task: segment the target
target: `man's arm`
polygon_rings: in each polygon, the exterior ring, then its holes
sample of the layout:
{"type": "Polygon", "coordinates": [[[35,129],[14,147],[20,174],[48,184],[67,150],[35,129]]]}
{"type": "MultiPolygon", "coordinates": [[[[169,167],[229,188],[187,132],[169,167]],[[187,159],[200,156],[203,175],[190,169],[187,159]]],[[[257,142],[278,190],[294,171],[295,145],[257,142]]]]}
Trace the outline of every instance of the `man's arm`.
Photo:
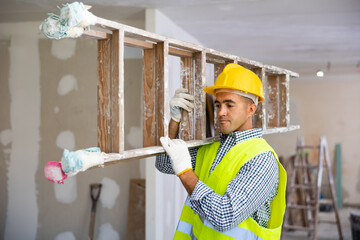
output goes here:
{"type": "MultiPolygon", "coordinates": [[[[170,102],[170,111],[171,117],[168,128],[168,135],[170,139],[174,139],[178,137],[182,110],[191,111],[194,107],[193,101],[194,97],[188,93],[188,89],[181,88],[176,90],[175,94],[172,98],[170,102]]],[[[161,172],[168,174],[175,174],[172,166],[172,162],[168,154],[157,155],[155,165],[157,169],[161,172]]],[[[191,157],[191,162],[194,169],[197,149],[191,149],[190,153],[191,157]]]]}
{"type": "Polygon", "coordinates": [[[172,119],[171,119],[169,123],[169,129],[168,127],[169,134],[168,134],[170,139],[174,139],[177,138],[179,132],[179,128],[180,122],[177,122],[172,119]]]}
{"type": "Polygon", "coordinates": [[[199,179],[196,175],[193,170],[189,170],[180,175],[179,178],[180,179],[182,183],[189,195],[191,195],[199,179]]]}

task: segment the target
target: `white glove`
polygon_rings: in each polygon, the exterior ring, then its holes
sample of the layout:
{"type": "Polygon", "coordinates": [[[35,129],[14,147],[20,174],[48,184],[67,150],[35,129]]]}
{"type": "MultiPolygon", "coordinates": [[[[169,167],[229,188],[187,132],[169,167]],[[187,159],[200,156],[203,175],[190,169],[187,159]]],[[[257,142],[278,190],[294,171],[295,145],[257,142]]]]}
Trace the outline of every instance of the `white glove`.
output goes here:
{"type": "Polygon", "coordinates": [[[192,170],[191,158],[187,147],[185,142],[183,140],[179,139],[175,139],[171,140],[170,138],[166,137],[161,137],[160,140],[163,147],[172,160],[173,169],[176,175],[179,176],[185,172],[189,170],[192,170]]]}
{"type": "Polygon", "coordinates": [[[182,88],[180,88],[176,90],[175,94],[172,98],[170,102],[171,116],[172,119],[177,122],[180,122],[181,118],[181,109],[184,109],[189,112],[194,108],[194,104],[190,101],[193,101],[194,99],[193,95],[187,94],[189,90],[182,88]]]}

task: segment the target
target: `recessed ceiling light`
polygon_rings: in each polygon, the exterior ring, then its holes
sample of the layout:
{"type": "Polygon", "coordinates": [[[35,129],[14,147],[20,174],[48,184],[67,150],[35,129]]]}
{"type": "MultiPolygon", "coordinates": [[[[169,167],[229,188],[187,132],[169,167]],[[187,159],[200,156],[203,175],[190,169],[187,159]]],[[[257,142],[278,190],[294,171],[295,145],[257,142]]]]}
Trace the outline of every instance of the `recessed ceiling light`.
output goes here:
{"type": "Polygon", "coordinates": [[[316,73],[317,77],[324,77],[324,72],[322,70],[318,70],[316,73]]]}

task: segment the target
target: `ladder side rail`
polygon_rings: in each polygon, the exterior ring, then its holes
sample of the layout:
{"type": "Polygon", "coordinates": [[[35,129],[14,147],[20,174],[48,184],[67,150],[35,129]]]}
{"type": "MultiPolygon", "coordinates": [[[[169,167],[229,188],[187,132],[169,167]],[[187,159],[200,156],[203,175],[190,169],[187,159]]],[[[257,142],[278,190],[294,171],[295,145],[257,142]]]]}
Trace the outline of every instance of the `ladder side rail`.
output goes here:
{"type": "Polygon", "coordinates": [[[206,101],[206,96],[203,90],[205,86],[206,80],[206,53],[203,51],[194,54],[195,66],[195,96],[194,102],[195,106],[194,110],[195,128],[196,129],[195,134],[195,140],[202,140],[206,139],[206,101]]]}
{"type": "Polygon", "coordinates": [[[156,145],[156,114],[155,110],[156,104],[155,94],[156,90],[155,75],[155,55],[156,53],[154,48],[150,49],[144,49],[143,52],[143,90],[142,88],[143,94],[143,124],[142,122],[143,130],[143,147],[148,147],[156,145]]]}
{"type": "MultiPolygon", "coordinates": [[[[319,215],[319,211],[320,203],[319,203],[321,191],[322,177],[323,171],[324,153],[324,148],[322,147],[320,147],[320,149],[318,161],[318,165],[317,180],[316,185],[317,183],[315,201],[316,212],[315,210],[314,232],[313,239],[316,240],[317,238],[318,231],[319,215]]],[[[320,138],[320,142],[321,144],[321,140],[320,138]]]]}
{"type": "MultiPolygon", "coordinates": [[[[308,165],[305,158],[306,153],[303,147],[304,145],[304,141],[303,139],[301,150],[301,166],[300,170],[302,173],[302,178],[303,176],[302,183],[303,184],[306,186],[310,185],[311,183],[309,180],[308,172],[306,167],[304,166],[308,165]]],[[[311,201],[310,194],[309,192],[310,188],[303,188],[304,199],[303,200],[305,205],[309,207],[311,207],[311,201]]],[[[305,221],[307,227],[309,227],[311,223],[312,216],[312,212],[309,208],[306,212],[306,216],[305,221]]]]}
{"type": "MultiPolygon", "coordinates": [[[[305,145],[304,137],[302,136],[298,136],[297,151],[298,160],[297,164],[302,167],[296,169],[299,173],[298,177],[299,177],[298,183],[302,185],[305,184],[307,185],[308,183],[306,176],[304,173],[304,157],[303,159],[304,154],[304,150],[303,146],[305,145]]],[[[307,193],[305,189],[301,188],[299,190],[298,188],[299,196],[299,204],[305,206],[309,205],[308,204],[307,197],[307,193]]],[[[304,224],[308,228],[310,223],[308,219],[309,214],[308,216],[310,210],[306,209],[302,209],[301,213],[302,213],[304,224]]]]}
{"type": "Polygon", "coordinates": [[[124,30],[122,29],[112,31],[112,76],[111,99],[112,105],[111,109],[112,115],[111,121],[112,139],[112,151],[122,153],[124,152],[124,88],[124,30]]]}
{"type": "Polygon", "coordinates": [[[327,165],[327,172],[328,178],[330,185],[330,189],[332,198],[333,208],[334,208],[337,225],[339,237],[341,239],[343,239],[341,224],[338,210],[337,203],[336,195],[334,186],[334,182],[332,172],[330,159],[329,154],[326,137],[322,136],[320,142],[321,140],[321,145],[325,154],[325,162],[327,165]]]}
{"type": "Polygon", "coordinates": [[[111,140],[112,140],[111,133],[112,135],[111,126],[111,62],[111,36],[110,34],[108,39],[102,39],[97,41],[97,48],[98,52],[97,57],[97,118],[97,137],[98,147],[104,152],[108,153],[112,152],[111,140]]]}
{"type": "MultiPolygon", "coordinates": [[[[293,168],[292,168],[290,184],[287,186],[286,193],[286,205],[288,206],[292,205],[292,192],[296,190],[292,187],[295,186],[295,181],[297,176],[296,172],[296,168],[294,166],[298,164],[298,146],[299,142],[298,140],[296,150],[296,154],[293,161],[293,168]]],[[[292,211],[293,210],[287,207],[285,210],[283,222],[284,225],[282,229],[281,239],[284,239],[285,237],[285,230],[292,225],[288,224],[288,220],[289,216],[293,217],[292,211]]],[[[292,219],[292,223],[294,224],[295,222],[293,218],[292,219]]]]}
{"type": "MultiPolygon", "coordinates": [[[[182,87],[186,89],[188,89],[189,93],[190,94],[194,96],[195,95],[194,88],[194,73],[193,69],[194,61],[193,57],[181,57],[180,62],[181,66],[180,67],[180,77],[182,81],[182,87]]],[[[180,138],[186,141],[193,140],[194,140],[194,116],[193,111],[189,112],[185,111],[182,111],[182,117],[180,125],[181,132],[180,133],[180,138]]]]}
{"type": "MultiPolygon", "coordinates": [[[[261,103],[262,113],[262,127],[263,131],[266,131],[267,129],[268,124],[267,113],[267,100],[266,100],[261,103]]],[[[261,69],[261,73],[260,78],[262,82],[264,90],[267,89],[267,79],[266,72],[265,68],[262,67],[261,69]]],[[[265,95],[266,97],[266,93],[265,91],[265,95]]]]}
{"type": "Polygon", "coordinates": [[[160,42],[156,44],[155,65],[156,66],[155,71],[155,82],[156,104],[155,108],[156,114],[156,139],[157,145],[161,146],[160,137],[164,136],[168,136],[168,122],[169,118],[168,97],[168,82],[169,78],[168,67],[168,41],[163,41],[165,42],[160,42]]]}

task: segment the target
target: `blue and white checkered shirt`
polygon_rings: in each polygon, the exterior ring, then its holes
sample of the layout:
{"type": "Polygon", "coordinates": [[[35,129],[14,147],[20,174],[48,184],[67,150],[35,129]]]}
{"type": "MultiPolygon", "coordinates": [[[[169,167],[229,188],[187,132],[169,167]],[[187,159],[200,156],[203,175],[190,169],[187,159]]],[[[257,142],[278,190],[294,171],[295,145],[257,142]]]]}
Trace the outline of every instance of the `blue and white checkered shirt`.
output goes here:
{"type": "MultiPolygon", "coordinates": [[[[252,217],[261,227],[267,227],[271,212],[270,205],[277,192],[279,177],[279,171],[276,159],[271,152],[265,152],[257,155],[241,167],[240,171],[236,176],[228,185],[224,195],[218,195],[210,188],[199,179],[190,197],[192,208],[198,214],[205,217],[220,231],[225,231],[237,225],[249,217],[252,217]]],[[[236,144],[254,138],[258,138],[262,137],[262,129],[249,129],[251,130],[233,132],[228,135],[220,134],[220,146],[209,173],[210,174],[220,162],[227,152],[236,144]]],[[[156,168],[163,173],[174,174],[169,156],[165,154],[156,157],[156,168]]],[[[193,168],[194,170],[196,158],[198,148],[189,149],[193,168]]]]}

